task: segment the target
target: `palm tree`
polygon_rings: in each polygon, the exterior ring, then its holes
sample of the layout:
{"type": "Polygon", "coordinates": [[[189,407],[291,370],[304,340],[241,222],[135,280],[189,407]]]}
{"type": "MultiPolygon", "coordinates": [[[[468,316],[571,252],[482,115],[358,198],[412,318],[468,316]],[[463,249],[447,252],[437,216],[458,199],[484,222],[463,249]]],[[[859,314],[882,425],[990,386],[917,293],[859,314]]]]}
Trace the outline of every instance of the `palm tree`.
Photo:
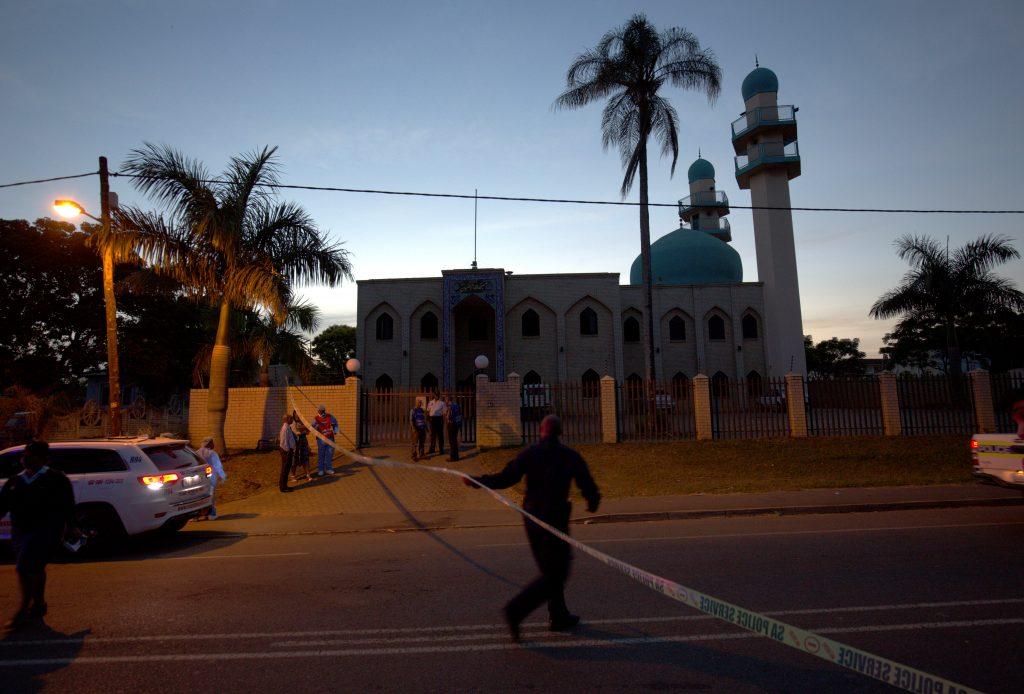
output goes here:
{"type": "Polygon", "coordinates": [[[883,294],[871,307],[869,315],[877,319],[926,319],[942,325],[945,335],[945,351],[949,372],[955,379],[961,375],[961,356],[957,331],[957,324],[971,315],[986,315],[999,309],[1024,310],[1024,296],[1009,280],[995,275],[992,268],[1021,256],[1008,237],[985,235],[951,253],[936,240],[922,236],[903,235],[894,244],[899,257],[909,263],[911,268],[896,287],[883,294]]]}
{"type": "Polygon", "coordinates": [[[122,232],[118,238],[138,251],[156,272],[171,276],[187,291],[206,296],[219,307],[218,327],[211,356],[208,408],[216,449],[225,455],[224,428],[228,399],[233,309],[263,310],[280,325],[286,323],[294,285],[318,281],[334,287],[352,274],[347,252],[338,245],[329,243],[311,218],[298,204],[277,202],[273,187],[278,184],[275,148],[268,148],[234,157],[219,178],[213,179],[201,164],[168,147],[148,144],[131,152],[123,169],[134,177],[137,188],[163,206],[168,216],[127,207],[118,212],[122,232]]]}
{"type": "Polygon", "coordinates": [[[566,77],[566,90],[556,99],[555,108],[576,109],[607,98],[602,118],[602,141],[605,148],[618,147],[625,173],[620,191],[625,199],[639,173],[639,188],[641,249],[647,323],[644,337],[649,380],[655,381],[653,298],[648,200],[648,140],[653,135],[661,145],[661,154],[672,158],[671,173],[675,170],[678,157],[678,115],[675,108],[658,92],[666,82],[683,89],[693,89],[705,93],[712,104],[721,89],[721,70],[712,51],[701,47],[696,37],[684,28],[672,27],[659,33],[643,14],[636,14],[625,24],[605,34],[596,47],[581,53],[569,67],[566,77]]]}

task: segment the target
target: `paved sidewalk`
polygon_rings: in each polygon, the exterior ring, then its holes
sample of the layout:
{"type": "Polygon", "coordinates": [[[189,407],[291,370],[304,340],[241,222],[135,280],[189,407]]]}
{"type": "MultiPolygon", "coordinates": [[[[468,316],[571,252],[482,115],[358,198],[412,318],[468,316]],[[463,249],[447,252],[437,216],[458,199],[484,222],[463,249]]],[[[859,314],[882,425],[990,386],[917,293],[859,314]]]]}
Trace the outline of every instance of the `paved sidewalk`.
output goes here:
{"type": "MultiPolygon", "coordinates": [[[[189,530],[250,534],[333,533],[514,525],[521,523],[519,516],[479,491],[466,487],[457,479],[426,471],[375,468],[358,463],[336,464],[336,476],[296,485],[290,494],[268,491],[218,507],[222,517],[217,521],[190,524],[189,530]]],[[[598,515],[587,514],[581,503],[575,505],[573,522],[627,522],[738,515],[854,512],[966,506],[1024,504],[1021,491],[977,483],[945,486],[846,488],[758,493],[713,494],[614,499],[605,500],[598,515]]],[[[398,450],[378,449],[366,452],[372,457],[383,457],[398,450]]],[[[505,490],[506,495],[518,504],[522,499],[516,490],[505,490]]],[[[444,458],[436,457],[426,465],[449,466],[444,458]]]]}

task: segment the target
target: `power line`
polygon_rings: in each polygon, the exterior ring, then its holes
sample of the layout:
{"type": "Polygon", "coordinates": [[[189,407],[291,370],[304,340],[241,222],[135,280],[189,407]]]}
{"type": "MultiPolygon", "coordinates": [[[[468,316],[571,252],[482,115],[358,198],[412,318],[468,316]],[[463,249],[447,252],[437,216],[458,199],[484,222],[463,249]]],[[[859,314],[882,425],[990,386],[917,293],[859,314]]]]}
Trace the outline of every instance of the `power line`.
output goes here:
{"type": "Polygon", "coordinates": [[[87,173],[41,179],[23,181],[4,184],[0,184],[0,188],[7,188],[56,181],[81,178],[98,174],[98,172],[89,172],[87,173]]]}
{"type": "MultiPolygon", "coordinates": [[[[264,184],[257,185],[273,189],[333,192],[431,198],[517,202],[638,207],[640,202],[561,198],[554,198],[447,193],[325,186],[290,184],[264,184]]],[[[742,205],[729,204],[730,209],[769,210],[781,210],[786,211],[899,214],[975,214],[998,215],[1024,214],[1024,209],[943,209],[887,208],[813,207],[801,206],[797,207],[742,205]]],[[[97,171],[81,174],[0,184],[0,189],[97,175],[97,171]]],[[[665,207],[676,208],[679,203],[665,203],[649,202],[648,207],[665,207]]],[[[115,172],[110,172],[111,177],[142,178],[138,175],[115,172]]],[[[224,184],[228,182],[217,179],[205,179],[198,182],[213,184],[224,184]]]]}

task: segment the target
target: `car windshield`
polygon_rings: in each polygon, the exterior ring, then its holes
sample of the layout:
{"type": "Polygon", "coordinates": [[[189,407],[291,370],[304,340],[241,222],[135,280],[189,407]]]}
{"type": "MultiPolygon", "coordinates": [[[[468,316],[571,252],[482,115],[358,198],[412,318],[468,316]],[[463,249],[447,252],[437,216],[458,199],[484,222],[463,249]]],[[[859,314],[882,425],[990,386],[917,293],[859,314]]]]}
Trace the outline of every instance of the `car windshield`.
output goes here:
{"type": "Polygon", "coordinates": [[[167,445],[144,448],[144,452],[153,462],[159,470],[164,471],[191,467],[203,463],[200,459],[183,445],[167,445]]]}

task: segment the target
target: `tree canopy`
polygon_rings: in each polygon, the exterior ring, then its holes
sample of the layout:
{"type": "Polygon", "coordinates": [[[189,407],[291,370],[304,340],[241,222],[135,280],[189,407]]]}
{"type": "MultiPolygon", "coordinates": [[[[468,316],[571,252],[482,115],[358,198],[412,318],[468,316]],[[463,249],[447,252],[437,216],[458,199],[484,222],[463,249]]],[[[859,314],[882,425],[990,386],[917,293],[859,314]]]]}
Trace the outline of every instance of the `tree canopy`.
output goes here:
{"type": "Polygon", "coordinates": [[[865,353],[859,349],[859,338],[850,339],[834,337],[814,344],[811,335],[804,337],[807,368],[810,376],[827,377],[863,374],[865,370],[865,353]]]}

